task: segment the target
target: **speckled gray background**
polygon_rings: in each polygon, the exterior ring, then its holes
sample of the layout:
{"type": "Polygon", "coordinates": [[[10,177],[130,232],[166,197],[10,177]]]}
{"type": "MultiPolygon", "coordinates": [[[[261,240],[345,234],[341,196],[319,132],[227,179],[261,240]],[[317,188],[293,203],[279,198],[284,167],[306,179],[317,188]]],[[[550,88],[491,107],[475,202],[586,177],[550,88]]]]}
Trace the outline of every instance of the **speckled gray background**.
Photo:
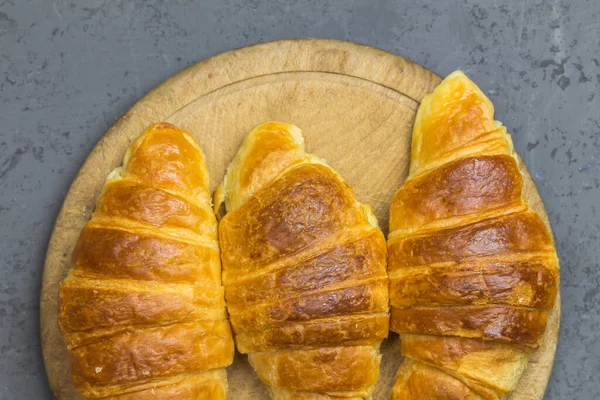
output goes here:
{"type": "Polygon", "coordinates": [[[51,1],[0,0],[0,399],[50,399],[40,350],[38,304],[44,255],[51,230],[69,184],[94,144],[122,113],[153,86],[192,63],[230,49],[264,41],[296,37],[327,37],[369,44],[405,56],[442,75],[462,68],[489,94],[496,107],[498,117],[510,128],[517,148],[530,169],[551,217],[562,265],[563,317],[557,358],[546,399],[595,399],[600,397],[600,218],[596,209],[600,199],[600,43],[600,1],[454,1],[420,0],[418,5],[397,1],[173,1],[167,6],[161,1],[51,1]]]}

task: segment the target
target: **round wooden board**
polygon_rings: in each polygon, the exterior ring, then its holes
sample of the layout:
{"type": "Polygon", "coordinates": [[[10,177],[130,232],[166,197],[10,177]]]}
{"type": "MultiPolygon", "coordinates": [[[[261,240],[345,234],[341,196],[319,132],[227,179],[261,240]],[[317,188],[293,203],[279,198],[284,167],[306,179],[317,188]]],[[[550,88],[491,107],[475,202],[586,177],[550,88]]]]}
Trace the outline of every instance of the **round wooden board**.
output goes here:
{"type": "MultiPolygon", "coordinates": [[[[60,283],[68,271],[71,252],[81,229],[89,219],[102,184],[111,170],[119,165],[131,139],[153,122],[168,121],[190,132],[198,141],[206,153],[212,189],[219,183],[243,138],[253,127],[264,121],[279,120],[296,124],[304,130],[308,151],[326,159],[354,188],[359,201],[370,204],[387,234],[389,206],[393,195],[407,175],[413,119],[420,100],[440,82],[440,78],[433,73],[403,58],[371,47],[340,41],[316,39],[301,39],[272,42],[227,52],[196,64],[172,77],[151,91],[121,117],[98,143],[90,154],[68,192],[51,237],[46,258],[41,299],[41,333],[45,364],[52,392],[60,399],[78,399],[70,379],[68,356],[57,324],[57,302],[60,283]]],[[[511,400],[536,400],[542,398],[550,375],[557,342],[560,311],[560,298],[549,322],[544,343],[534,356],[511,400]]],[[[265,388],[255,376],[243,355],[236,354],[235,362],[228,370],[231,399],[257,399],[268,398],[265,388]]],[[[400,360],[398,336],[392,333],[382,346],[383,357],[381,375],[374,398],[387,400],[400,360]]],[[[531,205],[548,221],[541,201],[527,170],[522,166],[526,178],[525,189],[531,205]]]]}

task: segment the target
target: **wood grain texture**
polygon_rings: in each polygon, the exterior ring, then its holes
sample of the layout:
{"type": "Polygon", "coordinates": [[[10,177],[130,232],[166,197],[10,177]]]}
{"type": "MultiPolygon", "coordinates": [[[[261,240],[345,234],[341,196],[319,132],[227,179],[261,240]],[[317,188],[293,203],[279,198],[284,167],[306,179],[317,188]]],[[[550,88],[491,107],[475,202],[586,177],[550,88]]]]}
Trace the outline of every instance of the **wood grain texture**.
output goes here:
{"type": "MultiPolygon", "coordinates": [[[[59,333],[57,315],[59,284],[67,272],[70,257],[80,231],[90,217],[95,201],[107,174],[120,163],[131,140],[151,123],[166,120],[192,133],[206,153],[212,190],[221,179],[245,135],[257,124],[270,120],[280,120],[298,125],[306,135],[307,151],[326,159],[354,188],[359,201],[370,204],[386,234],[390,201],[395,191],[403,182],[408,172],[412,124],[420,99],[440,82],[440,78],[431,72],[398,56],[366,46],[332,40],[302,39],[266,43],[224,53],[196,64],[172,77],[148,93],[115,123],[93,149],[68,192],[51,237],[46,258],[41,299],[41,334],[46,368],[52,390],[61,399],[77,399],[69,375],[66,347],[59,333]]],[[[542,398],[551,370],[557,343],[560,312],[560,296],[551,315],[541,349],[535,354],[510,400],[537,400],[542,398]]],[[[234,363],[228,370],[231,399],[268,399],[266,390],[247,363],[246,356],[237,354],[234,363]]],[[[380,378],[374,399],[387,399],[401,360],[397,335],[391,333],[382,346],[383,359],[380,378]]],[[[542,202],[525,167],[521,164],[525,177],[524,190],[531,206],[548,222],[542,202]]]]}

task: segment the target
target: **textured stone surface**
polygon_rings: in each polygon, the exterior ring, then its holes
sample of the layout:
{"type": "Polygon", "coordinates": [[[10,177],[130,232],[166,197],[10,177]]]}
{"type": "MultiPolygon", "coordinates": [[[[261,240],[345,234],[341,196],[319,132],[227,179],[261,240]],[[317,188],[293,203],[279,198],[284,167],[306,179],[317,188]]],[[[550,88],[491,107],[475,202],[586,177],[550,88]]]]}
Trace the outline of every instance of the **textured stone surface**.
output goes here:
{"type": "Polygon", "coordinates": [[[516,145],[536,181],[553,224],[562,265],[563,317],[557,358],[546,399],[594,399],[600,397],[600,259],[600,216],[597,209],[600,196],[600,95],[596,96],[600,83],[600,1],[450,1],[422,0],[416,5],[398,1],[179,1],[166,5],[161,1],[0,1],[0,399],[50,398],[40,352],[38,303],[44,254],[54,221],[68,187],[89,151],[115,119],[152,87],[188,65],[222,51],[264,41],[295,37],[327,37],[369,44],[405,56],[442,75],[460,67],[488,93],[496,106],[497,116],[509,127],[516,145]]]}

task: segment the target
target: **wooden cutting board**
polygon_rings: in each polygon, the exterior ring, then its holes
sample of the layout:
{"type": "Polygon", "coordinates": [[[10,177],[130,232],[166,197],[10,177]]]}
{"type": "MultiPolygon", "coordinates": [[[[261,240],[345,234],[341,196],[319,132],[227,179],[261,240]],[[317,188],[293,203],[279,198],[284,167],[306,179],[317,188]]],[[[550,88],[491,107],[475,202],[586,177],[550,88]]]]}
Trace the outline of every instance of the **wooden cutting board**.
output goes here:
{"type": "MultiPolygon", "coordinates": [[[[371,47],[340,41],[317,39],[300,39],[266,43],[227,52],[196,64],[170,78],[147,94],[115,123],[93,149],[71,186],[56,222],[46,257],[41,298],[41,333],[45,364],[52,392],[60,399],[78,399],[72,385],[66,349],[59,332],[57,320],[57,302],[60,282],[67,273],[71,253],[80,231],[89,219],[101,186],[109,172],[120,164],[131,139],[153,122],[167,121],[189,131],[198,141],[206,153],[212,189],[219,183],[245,135],[256,125],[271,119],[297,124],[305,133],[307,151],[326,159],[354,188],[359,201],[371,205],[383,229],[387,235],[389,206],[393,195],[407,177],[412,123],[420,100],[441,81],[437,75],[403,58],[371,47]]],[[[560,312],[560,297],[550,317],[544,343],[534,356],[511,400],[537,400],[542,398],[550,375],[557,343],[560,312]]],[[[228,370],[231,399],[268,399],[266,389],[255,376],[243,355],[236,354],[235,362],[228,370]]],[[[392,333],[382,346],[383,359],[380,380],[373,398],[387,399],[400,361],[398,336],[392,333]]],[[[530,177],[523,165],[525,189],[531,205],[547,220],[546,212],[530,177]]]]}

